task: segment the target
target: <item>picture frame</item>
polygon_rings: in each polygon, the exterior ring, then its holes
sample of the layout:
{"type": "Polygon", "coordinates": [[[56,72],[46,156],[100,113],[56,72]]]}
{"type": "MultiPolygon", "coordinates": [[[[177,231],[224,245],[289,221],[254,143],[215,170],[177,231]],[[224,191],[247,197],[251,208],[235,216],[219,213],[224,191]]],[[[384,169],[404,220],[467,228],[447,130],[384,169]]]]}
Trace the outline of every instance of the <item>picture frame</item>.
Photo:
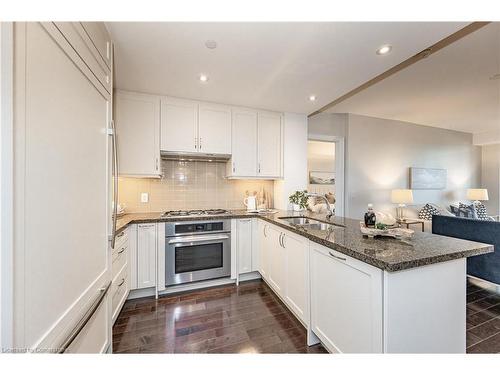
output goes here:
{"type": "Polygon", "coordinates": [[[320,185],[335,185],[335,174],[334,172],[314,171],[310,171],[309,174],[309,184],[320,185]]]}
{"type": "Polygon", "coordinates": [[[446,189],[447,183],[447,169],[427,168],[420,168],[410,167],[410,189],[415,190],[442,190],[446,189]]]}

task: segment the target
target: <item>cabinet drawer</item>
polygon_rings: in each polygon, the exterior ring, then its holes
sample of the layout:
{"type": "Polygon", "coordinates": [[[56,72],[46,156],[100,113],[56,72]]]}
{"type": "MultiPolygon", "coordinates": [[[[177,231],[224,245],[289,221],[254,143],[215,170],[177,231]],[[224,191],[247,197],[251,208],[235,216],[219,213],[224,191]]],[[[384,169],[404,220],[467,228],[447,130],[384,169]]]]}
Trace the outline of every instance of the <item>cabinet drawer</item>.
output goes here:
{"type": "Polygon", "coordinates": [[[83,60],[108,93],[111,93],[111,82],[110,69],[104,62],[89,36],[80,22],[55,22],[56,27],[58,28],[73,48],[83,60]]]}
{"type": "Polygon", "coordinates": [[[122,246],[113,254],[112,265],[112,276],[114,279],[121,270],[127,263],[128,255],[128,242],[122,246]]]}
{"type": "Polygon", "coordinates": [[[111,299],[112,297],[112,317],[113,323],[120,312],[121,307],[127,296],[129,288],[129,280],[126,266],[122,270],[113,281],[111,299]]]}
{"type": "Polygon", "coordinates": [[[128,243],[128,229],[125,229],[116,236],[115,245],[114,250],[113,248],[113,253],[120,250],[124,243],[128,243]]]}
{"type": "Polygon", "coordinates": [[[109,323],[109,307],[108,300],[109,296],[106,296],[87,324],[68,348],[66,353],[104,353],[107,349],[110,343],[109,332],[110,332],[109,323]]]}

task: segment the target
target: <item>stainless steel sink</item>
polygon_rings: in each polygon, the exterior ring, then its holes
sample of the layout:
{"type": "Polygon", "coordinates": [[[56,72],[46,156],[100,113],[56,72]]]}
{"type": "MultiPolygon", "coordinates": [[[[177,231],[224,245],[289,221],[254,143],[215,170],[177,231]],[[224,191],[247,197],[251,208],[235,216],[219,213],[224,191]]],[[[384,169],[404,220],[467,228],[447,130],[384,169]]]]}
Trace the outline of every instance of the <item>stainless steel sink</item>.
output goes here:
{"type": "Polygon", "coordinates": [[[318,220],[306,217],[295,217],[280,217],[278,218],[287,222],[292,225],[303,227],[304,229],[315,230],[327,230],[333,228],[334,224],[325,223],[318,220]]]}

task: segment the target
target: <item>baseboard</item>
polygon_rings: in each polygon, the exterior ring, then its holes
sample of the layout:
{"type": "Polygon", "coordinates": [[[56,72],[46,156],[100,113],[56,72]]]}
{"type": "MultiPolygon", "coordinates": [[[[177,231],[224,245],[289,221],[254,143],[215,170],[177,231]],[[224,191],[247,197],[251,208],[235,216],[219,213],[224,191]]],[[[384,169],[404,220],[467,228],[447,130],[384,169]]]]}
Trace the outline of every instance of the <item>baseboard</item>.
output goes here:
{"type": "Polygon", "coordinates": [[[261,279],[261,276],[259,272],[255,271],[253,272],[252,272],[241,274],[239,276],[239,281],[241,282],[248,281],[252,280],[261,279]]]}
{"type": "MultiPolygon", "coordinates": [[[[159,293],[160,296],[165,295],[200,289],[204,289],[212,287],[236,283],[236,279],[226,278],[219,278],[221,279],[216,279],[196,282],[167,287],[167,288],[159,293]]],[[[156,294],[155,287],[151,287],[149,288],[130,290],[127,300],[155,296],[156,294]]],[[[255,271],[239,275],[239,281],[242,282],[260,279],[262,278],[259,272],[255,271]]]]}
{"type": "Polygon", "coordinates": [[[467,277],[473,280],[472,282],[474,283],[474,280],[478,281],[478,282],[487,284],[488,285],[492,288],[496,289],[496,291],[500,293],[500,284],[497,284],[487,280],[482,279],[478,277],[470,275],[467,274],[467,277]]]}

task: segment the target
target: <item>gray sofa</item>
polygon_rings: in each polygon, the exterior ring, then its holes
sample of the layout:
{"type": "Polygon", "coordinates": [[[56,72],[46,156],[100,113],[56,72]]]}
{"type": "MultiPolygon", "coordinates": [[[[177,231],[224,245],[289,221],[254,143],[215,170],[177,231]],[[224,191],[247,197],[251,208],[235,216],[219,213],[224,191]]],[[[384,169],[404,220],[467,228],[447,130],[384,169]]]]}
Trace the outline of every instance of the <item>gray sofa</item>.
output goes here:
{"type": "Polygon", "coordinates": [[[432,233],[495,245],[495,252],[488,254],[471,257],[467,259],[467,274],[492,282],[496,284],[500,284],[500,222],[496,221],[489,221],[438,215],[434,215],[432,221],[432,233]]]}

